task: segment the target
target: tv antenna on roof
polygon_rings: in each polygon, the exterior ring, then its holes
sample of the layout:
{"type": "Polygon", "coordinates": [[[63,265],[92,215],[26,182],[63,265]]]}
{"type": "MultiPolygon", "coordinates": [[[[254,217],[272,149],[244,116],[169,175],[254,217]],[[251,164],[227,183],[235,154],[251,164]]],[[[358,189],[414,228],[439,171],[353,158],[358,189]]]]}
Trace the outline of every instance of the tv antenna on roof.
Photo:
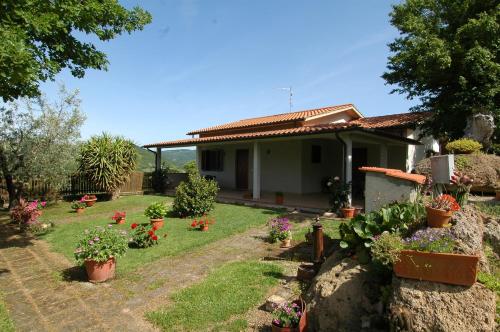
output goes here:
{"type": "Polygon", "coordinates": [[[288,91],[289,93],[289,111],[292,112],[292,97],[293,95],[292,86],[284,88],[279,88],[279,90],[281,90],[288,91]]]}

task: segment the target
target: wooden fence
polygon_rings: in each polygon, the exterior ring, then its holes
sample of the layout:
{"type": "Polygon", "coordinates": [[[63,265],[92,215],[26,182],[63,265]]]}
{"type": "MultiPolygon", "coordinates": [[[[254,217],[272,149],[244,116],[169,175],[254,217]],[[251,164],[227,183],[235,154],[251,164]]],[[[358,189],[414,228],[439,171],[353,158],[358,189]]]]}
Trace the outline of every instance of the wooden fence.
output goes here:
{"type": "MultiPolygon", "coordinates": [[[[84,177],[78,176],[72,176],[67,179],[58,192],[62,196],[92,194],[103,193],[103,190],[96,186],[90,181],[84,177]]],[[[127,182],[121,186],[120,190],[121,194],[141,194],[146,191],[152,191],[152,177],[150,173],[137,172],[133,172],[127,182]]],[[[41,180],[32,180],[25,184],[25,194],[29,200],[44,197],[51,194],[56,194],[52,188],[41,180]]],[[[6,201],[8,197],[5,180],[1,178],[0,183],[0,199],[6,201]]]]}

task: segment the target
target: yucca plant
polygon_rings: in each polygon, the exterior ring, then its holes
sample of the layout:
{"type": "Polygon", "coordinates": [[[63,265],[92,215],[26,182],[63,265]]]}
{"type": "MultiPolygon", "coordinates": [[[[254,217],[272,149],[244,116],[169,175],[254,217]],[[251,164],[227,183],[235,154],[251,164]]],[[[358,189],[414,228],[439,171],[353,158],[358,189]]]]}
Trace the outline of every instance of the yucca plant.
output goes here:
{"type": "Polygon", "coordinates": [[[106,192],[111,193],[114,199],[119,195],[119,189],[128,179],[130,175],[136,168],[138,155],[135,146],[133,142],[124,138],[103,133],[102,135],[92,137],[82,145],[80,156],[80,172],[84,175],[97,186],[106,192]]]}

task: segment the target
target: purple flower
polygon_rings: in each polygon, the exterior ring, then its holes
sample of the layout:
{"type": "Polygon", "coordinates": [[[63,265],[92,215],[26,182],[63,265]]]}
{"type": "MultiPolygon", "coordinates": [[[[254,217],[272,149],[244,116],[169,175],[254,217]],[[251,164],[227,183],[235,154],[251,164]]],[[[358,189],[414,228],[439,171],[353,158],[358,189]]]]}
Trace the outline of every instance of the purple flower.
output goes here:
{"type": "Polygon", "coordinates": [[[93,245],[94,243],[94,241],[93,240],[89,240],[88,244],[89,242],[89,245],[93,245]]]}
{"type": "Polygon", "coordinates": [[[95,237],[94,240],[96,242],[97,242],[101,239],[99,237],[95,237]]]}
{"type": "Polygon", "coordinates": [[[112,224],[108,224],[108,228],[111,228],[113,225],[112,224]]]}

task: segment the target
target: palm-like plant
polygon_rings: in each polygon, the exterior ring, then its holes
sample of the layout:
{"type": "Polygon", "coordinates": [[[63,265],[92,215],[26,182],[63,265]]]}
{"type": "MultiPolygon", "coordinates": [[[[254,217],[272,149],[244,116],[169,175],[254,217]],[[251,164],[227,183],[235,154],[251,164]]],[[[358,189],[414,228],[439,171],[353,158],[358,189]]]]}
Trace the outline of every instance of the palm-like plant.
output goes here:
{"type": "Polygon", "coordinates": [[[80,170],[86,177],[103,190],[110,193],[115,197],[119,194],[119,187],[127,181],[132,171],[136,170],[138,155],[135,146],[133,142],[124,138],[103,133],[101,136],[94,136],[82,145],[80,157],[80,170]]]}

